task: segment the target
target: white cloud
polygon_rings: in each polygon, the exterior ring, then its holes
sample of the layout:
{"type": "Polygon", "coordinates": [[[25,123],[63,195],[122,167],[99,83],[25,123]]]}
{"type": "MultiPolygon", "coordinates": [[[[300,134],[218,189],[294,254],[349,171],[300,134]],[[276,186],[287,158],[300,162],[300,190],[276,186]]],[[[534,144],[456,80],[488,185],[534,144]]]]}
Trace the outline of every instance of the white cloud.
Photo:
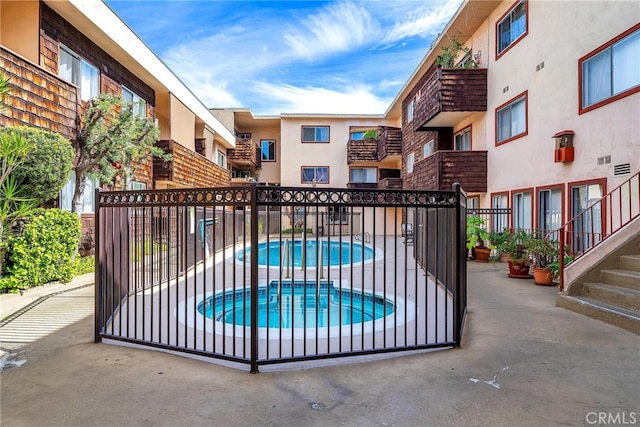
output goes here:
{"type": "Polygon", "coordinates": [[[299,87],[291,85],[277,85],[269,83],[261,82],[256,84],[253,89],[266,98],[272,100],[275,109],[271,111],[267,110],[259,112],[263,114],[296,113],[357,114],[382,114],[388,107],[390,100],[377,97],[367,85],[351,85],[337,90],[311,86],[299,87]]]}
{"type": "Polygon", "coordinates": [[[353,48],[361,46],[375,39],[377,32],[377,23],[368,11],[361,5],[345,2],[330,4],[318,13],[313,15],[297,18],[302,29],[291,27],[283,35],[285,43],[291,48],[293,55],[304,58],[311,59],[333,53],[347,51],[353,48]]]}
{"type": "Polygon", "coordinates": [[[409,12],[407,18],[396,23],[386,34],[381,43],[385,44],[391,43],[415,36],[426,37],[430,35],[437,34],[453,15],[461,4],[461,0],[446,0],[435,7],[432,2],[423,4],[419,9],[409,12]]]}

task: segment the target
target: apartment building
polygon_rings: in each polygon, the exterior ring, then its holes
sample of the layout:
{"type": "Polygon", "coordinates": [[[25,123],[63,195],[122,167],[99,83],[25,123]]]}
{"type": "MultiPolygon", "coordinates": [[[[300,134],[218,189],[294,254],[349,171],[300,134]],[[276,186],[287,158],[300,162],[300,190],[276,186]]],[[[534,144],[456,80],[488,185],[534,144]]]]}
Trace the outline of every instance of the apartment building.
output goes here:
{"type": "MultiPolygon", "coordinates": [[[[0,125],[28,125],[58,132],[71,140],[75,137],[85,102],[100,93],[120,94],[124,100],[139,103],[138,112],[156,121],[160,131],[159,146],[174,157],[168,162],[150,160],[136,170],[131,185],[132,189],[176,188],[228,185],[230,176],[226,161],[226,152],[235,146],[235,137],[201,102],[103,2],[86,0],[44,1],[4,1],[0,2],[0,67],[11,79],[13,90],[8,99],[10,107],[0,115],[0,125]]],[[[93,208],[93,188],[99,184],[87,181],[83,211],[90,213],[93,208]]],[[[59,202],[61,207],[70,209],[74,178],[62,191],[59,202]]]]}

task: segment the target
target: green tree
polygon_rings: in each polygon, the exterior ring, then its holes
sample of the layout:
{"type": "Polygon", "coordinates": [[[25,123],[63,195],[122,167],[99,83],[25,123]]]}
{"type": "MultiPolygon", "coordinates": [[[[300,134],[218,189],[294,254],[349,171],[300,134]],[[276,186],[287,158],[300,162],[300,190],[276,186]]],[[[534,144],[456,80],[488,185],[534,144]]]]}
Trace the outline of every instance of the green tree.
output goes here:
{"type": "Polygon", "coordinates": [[[24,126],[5,128],[0,128],[0,134],[16,134],[28,142],[31,147],[29,154],[20,163],[12,173],[23,194],[27,194],[39,204],[56,197],[60,190],[66,183],[73,165],[74,151],[71,143],[61,135],[53,132],[24,126]]]}
{"type": "Polygon", "coordinates": [[[6,97],[10,92],[10,77],[6,76],[3,72],[0,71],[0,112],[6,108],[6,97]]]}
{"type": "Polygon", "coordinates": [[[108,94],[102,94],[89,101],[82,119],[80,131],[75,143],[75,149],[77,162],[75,168],[75,190],[72,202],[74,212],[81,213],[85,178],[97,179],[100,183],[113,184],[116,177],[120,178],[122,185],[126,186],[137,167],[151,155],[169,160],[170,156],[165,154],[163,150],[155,146],[160,132],[152,119],[135,115],[132,104],[123,102],[119,96],[108,94]]]}

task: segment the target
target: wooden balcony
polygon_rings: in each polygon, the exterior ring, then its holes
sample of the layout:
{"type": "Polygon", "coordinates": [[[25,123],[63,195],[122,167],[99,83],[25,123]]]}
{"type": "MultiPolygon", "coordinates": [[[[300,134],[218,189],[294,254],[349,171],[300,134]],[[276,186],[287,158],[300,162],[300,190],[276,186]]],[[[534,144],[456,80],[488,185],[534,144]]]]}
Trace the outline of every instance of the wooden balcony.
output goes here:
{"type": "Polygon", "coordinates": [[[236,141],[236,148],[227,150],[227,159],[237,165],[252,166],[256,168],[261,168],[261,158],[260,147],[251,139],[237,139],[236,141]]]}
{"type": "Polygon", "coordinates": [[[26,125],[56,132],[71,140],[75,139],[81,111],[81,106],[79,100],[79,88],[40,67],[5,48],[0,46],[0,68],[6,76],[10,78],[11,90],[6,99],[8,107],[0,115],[0,126],[7,126],[26,125]]]}
{"type": "Polygon", "coordinates": [[[378,162],[378,143],[376,139],[361,139],[359,140],[349,140],[347,144],[347,163],[350,164],[356,162],[378,162]]]}
{"type": "Polygon", "coordinates": [[[377,189],[378,187],[378,183],[376,182],[367,183],[363,182],[351,182],[347,183],[347,188],[354,189],[377,189]]]}
{"type": "Polygon", "coordinates": [[[378,131],[377,146],[377,161],[381,161],[390,156],[396,156],[400,157],[402,154],[402,132],[401,128],[383,126],[379,126],[377,130],[378,131]]]}
{"type": "Polygon", "coordinates": [[[432,67],[429,72],[433,73],[426,80],[416,96],[413,122],[416,130],[427,130],[444,127],[453,127],[473,112],[487,112],[487,69],[465,69],[459,68],[447,69],[432,67]]]}
{"type": "Polygon", "coordinates": [[[487,192],[487,151],[437,151],[430,156],[418,162],[414,166],[414,172],[416,175],[416,179],[421,188],[432,190],[450,190],[455,182],[459,182],[466,192],[487,192]]]}
{"type": "Polygon", "coordinates": [[[402,189],[402,182],[403,182],[402,178],[392,178],[388,177],[390,178],[386,178],[379,180],[378,184],[378,188],[381,189],[402,189]]]}
{"type": "Polygon", "coordinates": [[[172,154],[172,159],[166,162],[158,158],[154,158],[153,163],[153,177],[156,184],[161,183],[166,183],[174,186],[187,187],[207,187],[228,186],[230,178],[230,171],[209,160],[203,156],[191,150],[172,140],[160,140],[156,145],[161,148],[167,153],[172,154]]]}

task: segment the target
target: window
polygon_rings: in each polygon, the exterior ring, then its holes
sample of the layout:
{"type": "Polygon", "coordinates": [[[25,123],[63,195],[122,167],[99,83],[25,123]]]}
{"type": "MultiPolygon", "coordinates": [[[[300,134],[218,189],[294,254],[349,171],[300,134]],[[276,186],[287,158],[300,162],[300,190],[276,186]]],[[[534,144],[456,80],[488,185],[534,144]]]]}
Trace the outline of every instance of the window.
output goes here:
{"type": "Polygon", "coordinates": [[[131,105],[132,107],[133,114],[139,117],[146,117],[146,102],[139,96],[130,90],[123,86],[122,89],[122,101],[127,105],[131,105]]]}
{"type": "Polygon", "coordinates": [[[406,119],[406,123],[410,123],[413,121],[414,113],[414,101],[413,99],[407,104],[405,113],[406,119]]]}
{"type": "Polygon", "coordinates": [[[275,140],[261,140],[261,161],[276,161],[275,152],[275,140]]]}
{"type": "Polygon", "coordinates": [[[546,189],[538,191],[538,228],[546,232],[559,229],[562,224],[562,192],[561,188],[555,188],[553,189],[546,189]]]}
{"type": "Polygon", "coordinates": [[[329,143],[329,126],[302,126],[302,142],[319,143],[329,143]]]}
{"type": "Polygon", "coordinates": [[[348,224],[349,214],[348,208],[346,206],[332,205],[329,208],[329,222],[332,223],[348,224]]]}
{"type": "Polygon", "coordinates": [[[329,183],[329,167],[325,166],[321,167],[302,167],[301,180],[302,183],[309,183],[311,184],[322,183],[326,184],[329,183]]]}
{"type": "Polygon", "coordinates": [[[479,209],[480,207],[480,203],[479,196],[471,196],[467,198],[467,210],[479,209]]]}
{"type": "MultiPolygon", "coordinates": [[[[60,192],[60,209],[68,211],[73,211],[72,201],[75,190],[75,171],[72,170],[69,178],[67,182],[60,192]]],[[[94,212],[94,195],[95,189],[99,187],[98,181],[86,177],[84,183],[85,188],[84,191],[82,205],[82,213],[90,213],[94,212]]]]}
{"type": "Polygon", "coordinates": [[[454,150],[463,151],[467,151],[471,150],[471,129],[472,128],[468,127],[459,132],[454,135],[454,150]]]}
{"type": "Polygon", "coordinates": [[[141,190],[146,190],[147,188],[147,184],[143,182],[135,181],[130,181],[129,186],[131,191],[132,190],[136,190],[134,191],[141,190]]]}
{"type": "Polygon", "coordinates": [[[353,167],[355,168],[350,168],[350,183],[377,183],[377,168],[373,167],[365,167],[359,168],[353,167]]]}
{"type": "Polygon", "coordinates": [[[249,140],[252,138],[252,134],[250,133],[240,133],[236,132],[236,136],[238,139],[245,140],[249,140]]]}
{"type": "Polygon", "coordinates": [[[527,134],[527,95],[525,91],[525,94],[521,95],[513,100],[502,106],[496,110],[496,145],[507,142],[527,134]]]}
{"type": "Polygon", "coordinates": [[[591,209],[573,220],[573,228],[572,232],[573,240],[573,251],[582,252],[597,243],[602,239],[602,211],[603,207],[600,201],[604,193],[604,185],[600,183],[590,183],[571,186],[571,215],[574,217],[591,207],[591,209]]]}
{"type": "Polygon", "coordinates": [[[522,0],[517,3],[505,14],[503,18],[498,21],[496,34],[497,36],[497,58],[506,50],[527,33],[527,2],[522,0]]]}
{"type": "Polygon", "coordinates": [[[433,139],[423,145],[423,158],[426,158],[430,156],[434,152],[434,148],[435,144],[433,139]]]}
{"type": "Polygon", "coordinates": [[[226,158],[225,154],[221,151],[217,151],[217,164],[222,167],[225,168],[226,168],[226,158]]]}
{"type": "MultiPolygon", "coordinates": [[[[508,213],[501,213],[492,216],[492,230],[500,232],[509,227],[508,220],[508,213]]],[[[508,209],[508,199],[507,194],[496,194],[492,195],[491,204],[492,209],[508,209]]]]}
{"type": "Polygon", "coordinates": [[[591,110],[612,101],[640,91],[640,25],[637,25],[634,31],[612,43],[610,43],[579,60],[581,74],[580,78],[581,84],[581,113],[591,110]]]}
{"type": "Polygon", "coordinates": [[[373,128],[351,128],[349,132],[349,140],[375,139],[377,138],[377,129],[373,128]]]}
{"type": "Polygon", "coordinates": [[[408,174],[413,172],[414,167],[415,157],[414,153],[409,153],[407,157],[407,163],[406,165],[408,174]]]}
{"type": "Polygon", "coordinates": [[[81,100],[87,101],[99,94],[99,70],[85,61],[72,51],[61,45],[60,49],[59,66],[59,75],[63,78],[80,87],[81,100]]]}
{"type": "Polygon", "coordinates": [[[532,196],[531,192],[517,192],[512,194],[512,212],[513,228],[517,229],[532,230],[532,196]]]}

